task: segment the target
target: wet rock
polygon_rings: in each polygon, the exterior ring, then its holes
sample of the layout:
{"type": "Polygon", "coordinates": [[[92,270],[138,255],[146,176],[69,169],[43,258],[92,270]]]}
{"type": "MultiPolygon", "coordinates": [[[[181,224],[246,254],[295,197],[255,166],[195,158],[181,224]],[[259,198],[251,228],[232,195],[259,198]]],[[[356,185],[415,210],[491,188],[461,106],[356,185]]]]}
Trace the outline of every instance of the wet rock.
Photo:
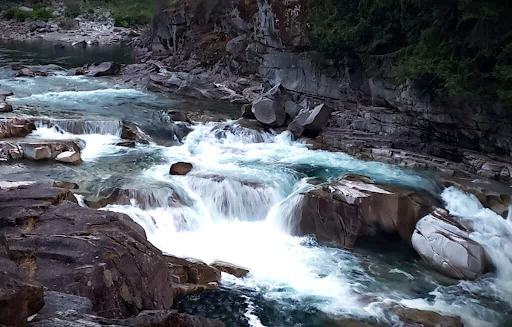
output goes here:
{"type": "Polygon", "coordinates": [[[38,161],[39,160],[43,160],[48,159],[52,157],[52,152],[50,147],[48,146],[31,146],[29,145],[24,147],[24,156],[25,158],[38,161]]]}
{"type": "Polygon", "coordinates": [[[79,152],[73,151],[65,151],[67,152],[63,152],[56,156],[55,160],[59,162],[75,165],[78,165],[82,163],[82,160],[79,152]]]}
{"type": "Polygon", "coordinates": [[[35,125],[32,121],[23,119],[18,119],[0,119],[0,139],[5,138],[24,137],[31,133],[35,129],[35,125]]]}
{"type": "Polygon", "coordinates": [[[27,68],[24,68],[17,72],[16,77],[35,77],[35,73],[31,71],[31,70],[27,68]]]}
{"type": "Polygon", "coordinates": [[[321,243],[329,243],[343,247],[354,247],[359,236],[376,236],[381,233],[396,234],[407,243],[411,243],[411,238],[418,220],[430,212],[437,201],[426,194],[400,187],[375,184],[369,177],[357,175],[347,175],[338,181],[318,188],[303,195],[303,199],[296,211],[292,229],[292,233],[299,235],[313,234],[321,243]]]}
{"type": "Polygon", "coordinates": [[[439,209],[418,221],[416,228],[412,237],[412,245],[428,265],[445,275],[452,278],[473,280],[479,277],[488,270],[488,261],[484,250],[481,245],[470,239],[468,230],[449,215],[445,210],[439,209]]]}
{"type": "Polygon", "coordinates": [[[9,242],[16,261],[25,262],[29,272],[45,286],[54,291],[80,295],[88,298],[92,301],[95,311],[107,317],[126,317],[136,315],[145,309],[170,309],[173,302],[174,292],[170,273],[161,252],[148,242],[143,229],[127,216],[111,212],[83,208],[67,200],[76,201],[69,190],[39,185],[32,185],[22,189],[0,190],[0,222],[7,221],[10,225],[9,242]],[[30,229],[30,235],[21,233],[30,229]]]}
{"type": "Polygon", "coordinates": [[[149,144],[150,140],[149,136],[148,136],[140,130],[140,128],[136,125],[132,123],[125,121],[122,122],[121,138],[128,140],[134,141],[138,143],[145,144],[149,144]]]}
{"type": "Polygon", "coordinates": [[[219,271],[227,273],[239,278],[241,277],[245,277],[249,272],[249,270],[239,266],[229,263],[217,260],[210,265],[213,267],[219,270],[219,271]]]}
{"type": "Polygon", "coordinates": [[[79,146],[73,141],[67,141],[63,140],[61,141],[52,141],[30,142],[20,141],[0,142],[0,160],[5,161],[25,159],[34,160],[38,160],[55,159],[60,154],[64,152],[80,152],[79,146]]]}
{"type": "Polygon", "coordinates": [[[464,327],[460,317],[446,316],[440,314],[436,312],[430,311],[421,310],[409,308],[400,308],[396,310],[396,313],[402,322],[403,322],[408,326],[438,327],[464,327]]]}
{"type": "MultiPolygon", "coordinates": [[[[87,46],[87,42],[84,40],[80,41],[74,42],[72,44],[73,47],[81,47],[86,48],[87,46]]],[[[83,74],[79,74],[81,75],[85,75],[85,73],[83,74]]]]}
{"type": "Polygon", "coordinates": [[[224,327],[223,323],[219,321],[186,314],[179,313],[175,311],[162,310],[144,311],[135,317],[124,319],[108,319],[92,314],[88,314],[77,312],[70,310],[59,310],[51,317],[31,323],[31,326],[38,327],[53,327],[84,326],[98,326],[107,325],[113,327],[155,327],[159,326],[164,327],[168,326],[177,327],[224,327]]]}
{"type": "Polygon", "coordinates": [[[4,235],[0,233],[0,325],[13,326],[26,326],[27,318],[37,312],[44,305],[43,294],[43,286],[37,282],[24,277],[20,272],[18,266],[11,259],[11,253],[4,235]]]}
{"type": "Polygon", "coordinates": [[[134,141],[123,141],[125,142],[120,142],[116,144],[116,146],[127,147],[128,147],[132,148],[136,146],[136,142],[134,141]]]}
{"type": "Polygon", "coordinates": [[[166,255],[165,259],[172,272],[175,277],[177,282],[182,283],[205,285],[211,283],[219,283],[221,279],[221,275],[219,270],[201,261],[193,259],[186,259],[168,255],[166,255]]]}
{"type": "MultiPolygon", "coordinates": [[[[84,75],[96,77],[109,76],[114,76],[118,74],[121,70],[121,65],[115,62],[103,62],[94,64],[86,65],[76,70],[75,75],[84,75]]],[[[87,45],[87,43],[84,44],[87,45]]]]}
{"type": "Polygon", "coordinates": [[[180,162],[173,164],[170,169],[170,174],[173,175],[186,175],[193,169],[193,165],[189,163],[183,162],[180,162]]]}
{"type": "Polygon", "coordinates": [[[79,185],[75,183],[60,181],[55,181],[52,185],[58,188],[69,189],[67,190],[79,189],[79,185]]]}
{"type": "Polygon", "coordinates": [[[174,110],[168,110],[167,113],[173,122],[186,122],[191,123],[191,121],[190,119],[185,112],[174,110]]]}
{"type": "Polygon", "coordinates": [[[96,199],[89,198],[84,201],[88,207],[97,209],[102,208],[108,205],[130,205],[134,201],[136,202],[138,207],[144,209],[181,206],[182,202],[176,193],[170,188],[145,188],[135,187],[133,188],[115,188],[115,189],[105,193],[101,192],[100,197],[96,199]]]}

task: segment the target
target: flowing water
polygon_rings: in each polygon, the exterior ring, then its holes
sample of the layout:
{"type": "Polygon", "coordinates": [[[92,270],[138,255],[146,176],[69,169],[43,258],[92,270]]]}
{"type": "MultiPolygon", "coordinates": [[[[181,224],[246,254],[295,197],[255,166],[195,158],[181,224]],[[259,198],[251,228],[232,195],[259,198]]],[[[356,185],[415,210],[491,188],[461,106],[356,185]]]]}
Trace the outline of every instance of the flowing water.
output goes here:
{"type": "MultiPolygon", "coordinates": [[[[82,152],[84,163],[79,166],[26,162],[0,165],[0,179],[13,181],[51,179],[71,181],[80,184],[81,199],[94,199],[117,187],[130,190],[131,202],[108,206],[104,209],[127,213],[146,230],[149,240],[163,251],[178,256],[197,258],[209,262],[219,259],[251,269],[247,277],[239,279],[225,275],[219,290],[183,298],[175,303],[178,310],[221,319],[229,326],[347,326],[359,320],[371,326],[403,325],[388,308],[395,304],[461,316],[466,326],[508,326],[512,318],[512,218],[507,220],[482,207],[476,199],[452,188],[444,190],[437,184],[436,177],[375,162],[364,162],[344,154],[310,150],[306,142],[293,140],[289,134],[257,131],[243,127],[236,121],[196,124],[183,134],[184,125],[170,121],[165,113],[169,108],[190,111],[207,108],[211,111],[236,114],[239,108],[215,102],[201,102],[167,97],[118,85],[112,80],[70,76],[64,68],[51,67],[56,75],[31,79],[15,77],[8,65],[17,62],[34,65],[57,63],[69,68],[77,63],[67,60],[66,53],[37,55],[25,46],[9,44],[0,47],[0,90],[16,93],[9,100],[15,108],[16,116],[37,117],[37,129],[28,137],[35,139],[76,139],[84,148],[82,152]],[[319,183],[335,179],[348,172],[368,175],[377,182],[406,186],[439,195],[454,215],[471,221],[475,231],[470,236],[484,246],[496,270],[473,282],[456,282],[445,278],[427,268],[415,254],[402,244],[390,244],[387,240],[352,251],[320,246],[311,237],[293,237],[288,233],[293,223],[292,209],[300,203],[302,193],[319,183]],[[156,142],[131,148],[119,147],[121,119],[136,122],[156,142]],[[195,168],[188,176],[169,176],[169,166],[178,161],[192,162],[195,168]]],[[[120,54],[112,49],[98,50],[83,56],[120,54]]]]}

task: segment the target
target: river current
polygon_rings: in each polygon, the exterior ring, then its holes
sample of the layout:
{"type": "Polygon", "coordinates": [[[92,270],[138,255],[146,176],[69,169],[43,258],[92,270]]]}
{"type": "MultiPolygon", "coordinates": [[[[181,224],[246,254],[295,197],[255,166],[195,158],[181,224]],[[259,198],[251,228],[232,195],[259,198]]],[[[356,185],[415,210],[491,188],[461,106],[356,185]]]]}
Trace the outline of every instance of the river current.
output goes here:
{"type": "Polygon", "coordinates": [[[509,326],[512,319],[512,218],[505,219],[484,208],[476,199],[454,188],[444,189],[438,182],[437,176],[380,163],[360,161],[346,154],[311,150],[305,140],[294,140],[288,132],[259,131],[243,127],[235,119],[239,106],[215,102],[191,101],[128,88],[109,79],[69,76],[67,69],[96,59],[130,61],[121,48],[106,48],[83,54],[78,62],[76,53],[56,52],[50,47],[41,48],[9,43],[0,45],[0,90],[15,93],[9,100],[19,117],[34,117],[41,120],[29,139],[78,139],[84,144],[82,165],[73,166],[45,163],[21,162],[0,165],[0,180],[16,181],[49,179],[70,181],[80,185],[79,198],[93,199],[114,188],[137,190],[139,196],[133,198],[130,205],[111,205],[103,209],[126,213],[144,228],[150,241],[164,252],[179,256],[197,258],[209,263],[217,259],[247,267],[251,273],[241,280],[225,274],[219,290],[179,299],[175,305],[177,310],[221,319],[228,326],[346,326],[359,321],[369,326],[402,326],[401,322],[388,308],[394,304],[461,316],[466,326],[509,326]],[[293,208],[299,203],[302,193],[319,183],[336,179],[347,173],[363,174],[380,183],[403,185],[438,195],[453,214],[471,220],[475,231],[471,237],[484,245],[496,269],[476,281],[454,281],[443,277],[425,266],[419,257],[405,245],[384,240],[350,251],[318,245],[312,237],[296,237],[289,234],[293,208]],[[169,108],[185,111],[209,110],[234,119],[219,122],[199,123],[189,127],[170,121],[166,112],[169,108]],[[119,147],[121,119],[137,123],[156,142],[131,148],[119,147]],[[17,78],[9,66],[14,63],[33,65],[59,64],[52,68],[55,73],[48,77],[17,78]],[[178,161],[191,162],[195,168],[188,176],[169,176],[169,166],[178,161]],[[74,120],[87,121],[81,135],[69,133],[74,120]],[[179,135],[182,128],[191,128],[185,139],[179,135]]]}

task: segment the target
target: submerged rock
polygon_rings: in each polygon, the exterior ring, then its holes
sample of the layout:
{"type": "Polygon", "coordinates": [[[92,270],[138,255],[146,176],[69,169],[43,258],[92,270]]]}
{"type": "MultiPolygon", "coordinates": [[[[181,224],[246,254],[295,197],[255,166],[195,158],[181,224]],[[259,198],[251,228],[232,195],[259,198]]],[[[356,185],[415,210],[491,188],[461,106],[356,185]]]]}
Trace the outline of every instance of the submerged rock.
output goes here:
{"type": "Polygon", "coordinates": [[[249,270],[244,268],[227,262],[216,260],[210,265],[213,267],[219,270],[219,271],[227,273],[239,278],[241,277],[245,277],[249,272],[249,270]]]}
{"type": "Polygon", "coordinates": [[[485,273],[488,269],[488,261],[484,250],[481,245],[470,239],[468,230],[454,219],[448,215],[447,211],[438,208],[437,210],[421,219],[417,224],[412,239],[412,245],[428,265],[445,275],[452,278],[473,280],[485,273]]]}
{"type": "Polygon", "coordinates": [[[313,234],[321,243],[331,243],[343,247],[354,247],[359,236],[375,236],[381,233],[387,233],[398,234],[402,240],[410,243],[417,221],[431,211],[436,201],[427,195],[401,187],[375,184],[369,177],[350,174],[335,182],[309,192],[303,195],[303,199],[295,213],[295,221],[293,221],[292,233],[299,235],[313,234]]]}
{"type": "Polygon", "coordinates": [[[460,317],[446,316],[433,311],[429,311],[407,308],[400,308],[396,310],[396,313],[402,322],[403,322],[408,326],[438,327],[464,327],[460,317]]]}
{"type": "Polygon", "coordinates": [[[180,162],[173,164],[170,169],[170,174],[173,175],[186,175],[193,169],[193,165],[190,163],[183,162],[180,162]]]}

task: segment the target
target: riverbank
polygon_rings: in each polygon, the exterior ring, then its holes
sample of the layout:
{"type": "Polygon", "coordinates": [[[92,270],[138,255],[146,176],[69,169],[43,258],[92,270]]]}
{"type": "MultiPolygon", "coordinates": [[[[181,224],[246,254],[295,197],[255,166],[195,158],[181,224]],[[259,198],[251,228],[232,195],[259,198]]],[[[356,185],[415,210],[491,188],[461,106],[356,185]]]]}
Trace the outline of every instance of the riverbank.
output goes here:
{"type": "MultiPolygon", "coordinates": [[[[66,17],[64,14],[64,7],[60,6],[49,7],[48,11],[52,13],[50,18],[35,20],[28,19],[21,21],[6,18],[5,13],[8,9],[3,12],[0,19],[0,40],[9,41],[36,41],[40,40],[52,42],[56,44],[70,45],[84,47],[88,46],[107,45],[113,45],[132,42],[139,36],[143,28],[139,27],[128,28],[115,26],[115,21],[111,14],[108,10],[99,8],[87,13],[80,14],[75,17],[66,17]]],[[[21,7],[27,11],[34,10],[29,7],[21,7]]],[[[17,9],[19,7],[14,7],[10,9],[17,9]]]]}
{"type": "MultiPolygon", "coordinates": [[[[28,208],[7,199],[1,205],[9,208],[4,218],[14,226],[2,229],[17,255],[31,253],[32,245],[48,240],[54,247],[36,248],[35,263],[44,263],[48,255],[56,262],[69,260],[68,247],[58,248],[59,241],[80,243],[80,250],[96,240],[98,257],[86,256],[70,265],[77,268],[69,275],[83,276],[83,266],[111,271],[91,281],[99,292],[112,283],[112,307],[130,308],[130,315],[136,315],[142,299],[142,309],[156,309],[168,302],[145,303],[147,292],[137,296],[139,282],[123,284],[115,271],[129,271],[126,261],[150,245],[157,266],[161,256],[158,252],[201,259],[209,265],[217,259],[243,266],[250,271],[246,277],[238,278],[223,275],[219,289],[174,299],[173,308],[187,313],[222,320],[227,326],[335,326],[340,324],[391,325],[398,323],[425,324],[429,321],[450,326],[481,326],[491,320],[490,326],[498,326],[509,318],[509,293],[501,287],[511,263],[497,255],[491,265],[474,254],[482,254],[480,243],[493,257],[504,249],[485,240],[508,240],[502,217],[484,210],[474,198],[444,189],[448,186],[463,188],[463,183],[448,185],[438,174],[356,159],[341,152],[316,150],[304,138],[297,139],[284,129],[262,125],[254,120],[197,122],[192,114],[199,110],[239,116],[240,105],[210,99],[192,100],[163,92],[128,87],[122,68],[119,75],[96,77],[106,72],[118,72],[119,64],[88,65],[79,69],[84,75],[74,75],[78,67],[64,52],[40,54],[38,49],[29,47],[1,50],[0,87],[15,94],[6,98],[14,111],[1,117],[24,117],[28,123],[17,122],[2,130],[2,154],[8,153],[8,161],[0,163],[0,179],[21,183],[5,187],[6,194],[34,193],[41,199],[45,190],[23,182],[49,180],[76,183],[56,183],[58,188],[69,187],[83,207],[58,201],[25,219],[28,208]],[[444,270],[429,259],[428,248],[436,249],[436,244],[418,240],[416,251],[412,242],[416,222],[425,219],[423,226],[446,227],[460,240],[467,262],[459,262],[460,252],[447,251],[442,259],[454,263],[458,269],[444,270]],[[118,242],[113,245],[116,253],[104,255],[103,242],[119,241],[116,218],[126,223],[128,218],[143,227],[147,240],[143,239],[141,228],[127,236],[136,238],[137,249],[127,254],[118,242]],[[80,153],[81,164],[55,160],[64,152],[80,153]],[[173,175],[171,167],[180,161],[193,168],[185,175],[173,175]],[[22,62],[29,71],[48,72],[18,77],[12,67],[22,62]],[[73,220],[74,229],[47,228],[53,219],[62,223],[73,220]],[[63,60],[68,70],[44,64],[63,60]],[[83,230],[83,219],[98,222],[83,230]],[[13,223],[9,218],[13,210],[21,217],[13,223]],[[440,208],[449,208],[456,216],[446,215],[440,208]],[[480,225],[479,216],[493,224],[480,225]],[[103,239],[104,234],[115,235],[114,239],[103,239]],[[472,210],[461,211],[456,205],[472,210]]],[[[35,267],[36,277],[51,290],[84,295],[92,301],[97,315],[102,316],[107,303],[90,291],[84,279],[78,291],[63,281],[58,290],[46,274],[51,264],[35,267]]],[[[495,194],[479,194],[479,201],[490,207],[507,200],[505,190],[495,194]]],[[[157,76],[165,75],[166,68],[146,62],[143,67],[152,66],[157,76]]],[[[94,62],[101,53],[84,51],[83,56],[94,62]]],[[[483,180],[483,188],[508,186],[483,180]]],[[[28,264],[14,256],[24,275],[28,264]]],[[[122,316],[116,316],[116,325],[130,324],[122,316]]],[[[185,277],[178,266],[175,273],[181,282],[185,277]]],[[[423,228],[415,234],[428,235],[423,228]]],[[[169,317],[165,311],[157,316],[169,317]]],[[[136,64],[123,69],[141,67],[136,64]]]]}

